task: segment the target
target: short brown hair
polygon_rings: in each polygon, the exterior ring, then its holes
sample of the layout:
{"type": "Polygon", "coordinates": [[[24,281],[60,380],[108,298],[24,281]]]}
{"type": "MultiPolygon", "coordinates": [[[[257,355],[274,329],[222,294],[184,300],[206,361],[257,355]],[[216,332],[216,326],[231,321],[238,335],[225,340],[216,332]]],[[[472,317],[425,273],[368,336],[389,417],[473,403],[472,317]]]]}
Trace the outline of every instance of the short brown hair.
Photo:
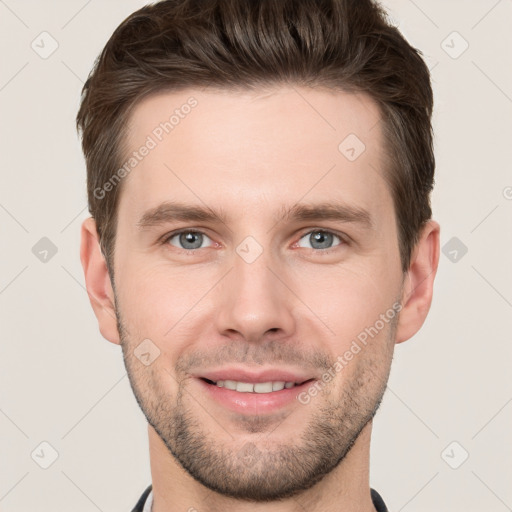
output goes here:
{"type": "Polygon", "coordinates": [[[367,93],[379,106],[385,143],[386,167],[383,171],[392,195],[395,209],[402,271],[408,271],[412,252],[424,223],[431,218],[430,193],[433,187],[435,164],[431,123],[433,100],[429,71],[418,50],[412,47],[388,20],[386,11],[374,0],[164,0],[144,7],[127,17],[114,32],[96,61],[83,88],[81,102],[76,121],[78,131],[82,130],[82,146],[86,161],[89,210],[96,221],[101,246],[112,278],[118,200],[122,183],[100,199],[95,192],[113,176],[122,164],[128,118],[135,105],[150,94],[196,87],[212,87],[230,89],[254,89],[283,84],[311,87],[326,87],[341,91],[367,93]]]}

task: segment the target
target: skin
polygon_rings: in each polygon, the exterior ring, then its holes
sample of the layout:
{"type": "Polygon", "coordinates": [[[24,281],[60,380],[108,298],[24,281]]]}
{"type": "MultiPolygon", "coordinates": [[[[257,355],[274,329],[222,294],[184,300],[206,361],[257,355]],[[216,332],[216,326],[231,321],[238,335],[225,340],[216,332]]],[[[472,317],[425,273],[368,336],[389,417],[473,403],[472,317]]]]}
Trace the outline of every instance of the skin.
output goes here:
{"type": "Polygon", "coordinates": [[[119,204],[112,287],[92,217],[83,221],[81,255],[88,293],[103,337],[121,346],[130,382],[138,403],[147,418],[154,499],[153,512],[186,510],[211,511],[373,511],[369,481],[369,453],[372,423],[386,387],[395,345],[409,339],[421,328],[430,307],[439,254],[439,225],[431,219],[425,226],[413,252],[409,272],[402,274],[392,196],[383,177],[383,146],[378,107],[368,95],[281,86],[255,92],[192,89],[147,97],[133,110],[127,142],[132,151],[141,146],[155,127],[192,95],[199,103],[124,179],[119,204]],[[205,394],[192,374],[228,365],[260,370],[275,366],[301,369],[320,377],[367,327],[371,326],[396,303],[402,308],[306,405],[296,401],[271,414],[232,413],[205,394]],[[339,201],[368,210],[374,225],[369,229],[357,223],[323,219],[295,221],[280,218],[281,208],[299,203],[313,203],[339,201]],[[174,221],[141,230],[137,224],[143,213],[168,199],[223,210],[227,222],[174,221]],[[337,147],[352,132],[367,146],[357,160],[349,161],[337,147]],[[262,254],[250,264],[235,251],[246,236],[252,236],[262,248],[262,254]],[[133,351],[147,338],[161,351],[150,365],[142,364],[133,351]],[[177,236],[162,244],[165,235],[184,228],[203,233],[189,243],[177,236]],[[345,236],[324,239],[324,246],[312,237],[320,229],[345,236]],[[191,251],[194,242],[202,248],[191,251]]]}

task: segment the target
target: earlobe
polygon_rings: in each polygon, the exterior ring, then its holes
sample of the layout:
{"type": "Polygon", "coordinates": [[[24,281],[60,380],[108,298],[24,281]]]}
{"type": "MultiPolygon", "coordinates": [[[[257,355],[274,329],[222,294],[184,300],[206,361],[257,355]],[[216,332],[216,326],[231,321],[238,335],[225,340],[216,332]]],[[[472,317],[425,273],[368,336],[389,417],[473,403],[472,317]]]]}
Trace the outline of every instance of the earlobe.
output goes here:
{"type": "Polygon", "coordinates": [[[410,266],[405,279],[402,296],[402,305],[396,333],[396,343],[400,343],[409,339],[418,332],[425,320],[430,309],[433,293],[433,285],[439,262],[440,225],[436,222],[431,220],[426,223],[421,233],[420,238],[412,254],[410,266]]]}
{"type": "Polygon", "coordinates": [[[85,278],[87,292],[93,309],[98,321],[100,331],[103,337],[109,341],[116,344],[120,343],[115,310],[115,304],[114,295],[105,259],[101,251],[95,221],[91,216],[83,221],[81,229],[81,241],[80,256],[85,278]]]}

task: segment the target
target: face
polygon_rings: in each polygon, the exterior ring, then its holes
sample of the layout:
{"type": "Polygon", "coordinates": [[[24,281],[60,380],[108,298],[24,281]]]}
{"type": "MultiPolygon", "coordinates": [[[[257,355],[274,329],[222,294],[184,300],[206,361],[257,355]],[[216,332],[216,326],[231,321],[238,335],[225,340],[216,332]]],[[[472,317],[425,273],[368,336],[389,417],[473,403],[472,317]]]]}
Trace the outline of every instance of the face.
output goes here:
{"type": "Polygon", "coordinates": [[[377,411],[389,377],[403,282],[392,198],[383,177],[383,142],[377,105],[365,95],[285,87],[259,93],[193,90],[155,95],[141,102],[132,114],[128,139],[130,152],[138,150],[137,163],[124,179],[119,205],[114,263],[116,316],[125,363],[134,394],[148,421],[180,465],[201,484],[226,496],[262,502],[291,496],[313,485],[338,466],[377,411]],[[178,109],[171,128],[163,124],[178,109]]]}

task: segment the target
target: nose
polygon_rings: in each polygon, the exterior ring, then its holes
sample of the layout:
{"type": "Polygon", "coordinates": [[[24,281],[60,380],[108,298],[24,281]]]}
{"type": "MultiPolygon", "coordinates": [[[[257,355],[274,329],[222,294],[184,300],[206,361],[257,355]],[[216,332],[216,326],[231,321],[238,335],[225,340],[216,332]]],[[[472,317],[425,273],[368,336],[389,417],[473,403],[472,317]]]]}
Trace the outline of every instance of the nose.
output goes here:
{"type": "Polygon", "coordinates": [[[297,299],[290,288],[281,265],[270,257],[264,251],[255,261],[249,262],[237,254],[234,255],[233,267],[218,287],[216,300],[218,311],[216,317],[218,333],[236,339],[242,338],[248,342],[255,343],[272,339],[288,338],[294,334],[296,323],[293,315],[294,303],[297,299]]]}

